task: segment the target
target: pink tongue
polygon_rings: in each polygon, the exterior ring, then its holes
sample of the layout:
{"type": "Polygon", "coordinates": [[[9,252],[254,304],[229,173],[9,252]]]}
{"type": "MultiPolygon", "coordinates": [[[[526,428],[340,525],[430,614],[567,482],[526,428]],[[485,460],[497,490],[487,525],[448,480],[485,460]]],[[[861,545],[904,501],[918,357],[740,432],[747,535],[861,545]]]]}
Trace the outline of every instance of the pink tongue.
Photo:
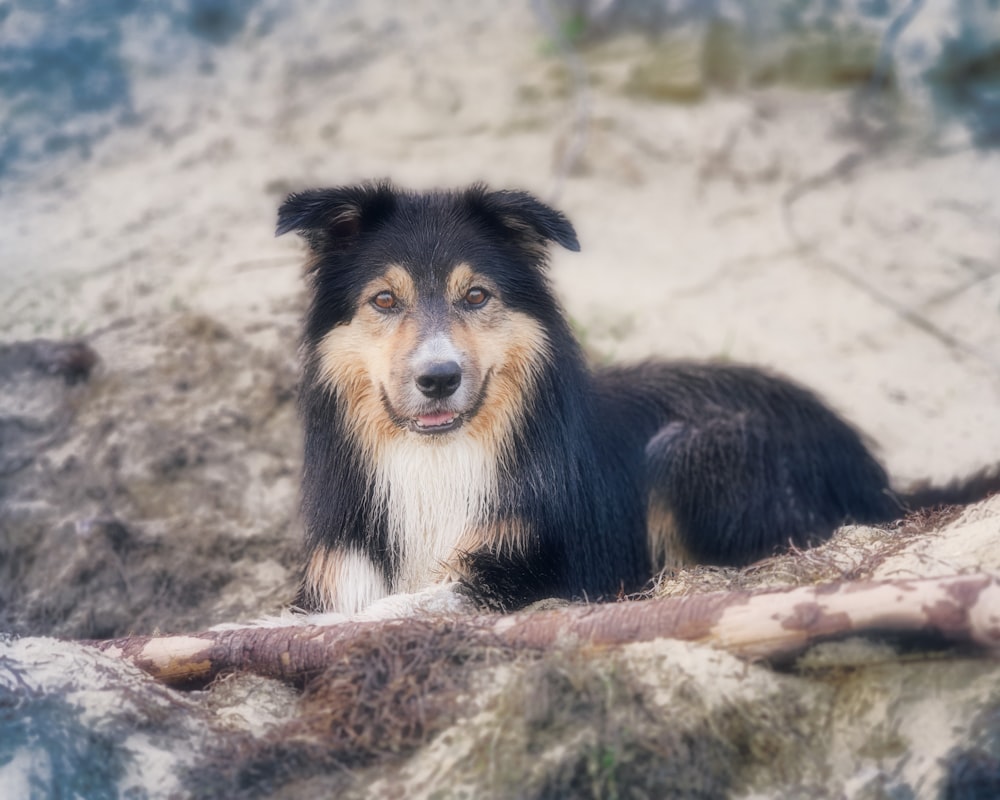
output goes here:
{"type": "Polygon", "coordinates": [[[454,419],[454,414],[445,412],[442,413],[425,415],[418,417],[418,421],[421,426],[428,427],[432,427],[446,424],[450,422],[454,419]]]}

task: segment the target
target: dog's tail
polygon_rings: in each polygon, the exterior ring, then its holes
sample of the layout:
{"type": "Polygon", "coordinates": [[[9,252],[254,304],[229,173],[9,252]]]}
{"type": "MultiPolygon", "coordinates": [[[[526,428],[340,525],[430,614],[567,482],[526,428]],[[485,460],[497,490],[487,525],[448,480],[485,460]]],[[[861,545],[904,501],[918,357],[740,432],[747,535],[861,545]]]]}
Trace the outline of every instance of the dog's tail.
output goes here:
{"type": "Polygon", "coordinates": [[[929,482],[923,482],[913,485],[906,491],[897,494],[902,506],[909,512],[945,506],[966,505],[980,501],[1000,492],[1000,464],[995,464],[978,471],[967,477],[956,479],[944,485],[934,485],[929,482]]]}

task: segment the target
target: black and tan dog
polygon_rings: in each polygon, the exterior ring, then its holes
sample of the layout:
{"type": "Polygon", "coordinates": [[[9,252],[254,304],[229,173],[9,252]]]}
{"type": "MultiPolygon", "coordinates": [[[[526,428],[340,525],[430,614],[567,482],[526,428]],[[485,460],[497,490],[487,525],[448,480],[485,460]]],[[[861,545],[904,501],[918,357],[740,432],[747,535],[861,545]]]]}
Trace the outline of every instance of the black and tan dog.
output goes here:
{"type": "Polygon", "coordinates": [[[384,183],[293,193],[280,209],[277,233],[299,231],[310,245],[311,304],[306,321],[301,406],[305,428],[303,507],[309,555],[299,604],[308,609],[353,613],[390,594],[419,591],[449,580],[486,605],[510,609],[547,596],[600,599],[638,590],[663,566],[691,563],[744,564],[789,545],[820,541],[846,521],[882,523],[922,503],[969,500],[999,483],[987,473],[947,489],[906,496],[891,491],[885,472],[853,430],[806,389],[750,367],[674,362],[590,370],[545,276],[546,253],[550,242],[578,251],[576,232],[564,216],[525,193],[473,187],[459,192],[408,193],[384,183]]]}

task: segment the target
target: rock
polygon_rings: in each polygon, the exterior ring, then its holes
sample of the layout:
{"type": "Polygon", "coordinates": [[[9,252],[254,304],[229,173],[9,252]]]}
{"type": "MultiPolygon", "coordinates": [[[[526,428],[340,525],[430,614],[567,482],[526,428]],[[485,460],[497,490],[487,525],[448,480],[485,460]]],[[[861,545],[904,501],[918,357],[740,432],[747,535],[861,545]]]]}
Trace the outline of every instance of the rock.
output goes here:
{"type": "Polygon", "coordinates": [[[905,0],[822,2],[788,2],[745,4],[691,0],[562,0],[557,3],[563,31],[572,31],[579,41],[589,44],[639,32],[649,39],[647,51],[636,55],[627,86],[628,93],[662,101],[691,102],[711,89],[780,84],[817,88],[859,87],[869,91],[894,86],[917,111],[964,122],[975,139],[984,144],[1000,142],[1000,15],[993,0],[955,0],[917,5],[905,0]]]}
{"type": "Polygon", "coordinates": [[[632,96],[649,99],[678,102],[688,102],[700,99],[707,88],[706,77],[705,36],[683,30],[659,36],[647,55],[641,56],[632,67],[624,90],[632,96]]]}

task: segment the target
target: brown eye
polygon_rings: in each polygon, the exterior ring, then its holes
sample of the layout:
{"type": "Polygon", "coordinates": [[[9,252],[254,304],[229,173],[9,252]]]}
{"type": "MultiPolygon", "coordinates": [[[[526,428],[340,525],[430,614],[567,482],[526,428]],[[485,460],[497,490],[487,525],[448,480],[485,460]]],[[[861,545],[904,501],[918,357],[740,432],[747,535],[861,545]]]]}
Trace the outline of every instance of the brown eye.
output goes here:
{"type": "Polygon", "coordinates": [[[394,294],[390,291],[383,291],[374,296],[371,302],[379,309],[384,310],[391,310],[397,306],[397,300],[394,294]]]}
{"type": "Polygon", "coordinates": [[[464,298],[465,302],[470,306],[476,307],[481,306],[486,302],[489,297],[488,293],[484,289],[477,287],[473,287],[467,291],[464,298]]]}

